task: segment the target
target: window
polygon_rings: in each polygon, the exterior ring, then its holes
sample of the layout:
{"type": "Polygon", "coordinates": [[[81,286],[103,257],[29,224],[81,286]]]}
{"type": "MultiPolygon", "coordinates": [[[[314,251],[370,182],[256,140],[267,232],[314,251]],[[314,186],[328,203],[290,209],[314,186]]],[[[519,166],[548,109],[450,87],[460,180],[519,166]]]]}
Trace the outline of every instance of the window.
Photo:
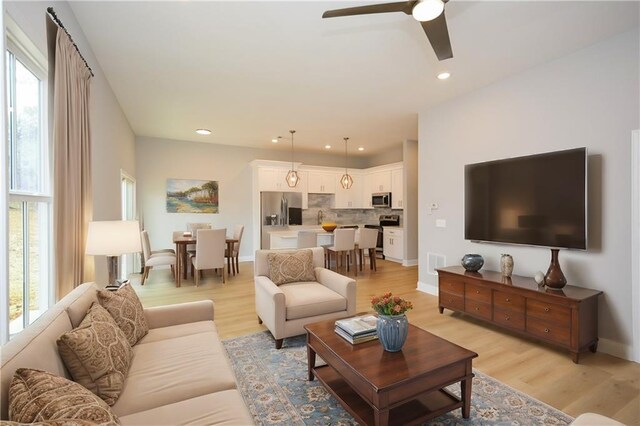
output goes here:
{"type": "Polygon", "coordinates": [[[46,115],[46,73],[19,44],[16,37],[9,33],[5,58],[6,74],[7,121],[8,185],[8,224],[9,307],[8,312],[9,334],[13,335],[34,321],[50,306],[53,294],[52,253],[52,208],[50,153],[47,136],[46,115]]]}
{"type": "MultiPolygon", "coordinates": [[[[135,220],[135,198],[136,184],[135,179],[122,170],[121,171],[121,216],[122,220],[135,220]]],[[[129,275],[140,269],[140,263],[138,260],[138,254],[126,254],[121,256],[119,262],[119,280],[127,280],[129,275]]]]}

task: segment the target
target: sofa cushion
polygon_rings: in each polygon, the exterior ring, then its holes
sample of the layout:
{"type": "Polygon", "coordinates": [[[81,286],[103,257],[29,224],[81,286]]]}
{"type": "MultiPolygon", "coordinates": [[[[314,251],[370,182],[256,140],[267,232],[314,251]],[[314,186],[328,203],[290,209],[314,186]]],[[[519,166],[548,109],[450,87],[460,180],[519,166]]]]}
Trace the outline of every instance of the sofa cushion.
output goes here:
{"type": "Polygon", "coordinates": [[[125,284],[116,291],[100,290],[96,293],[100,303],[111,315],[117,324],[125,334],[130,345],[133,346],[143,337],[148,333],[149,328],[146,321],[143,307],[133,287],[129,284],[125,284]]]}
{"type": "Polygon", "coordinates": [[[313,262],[313,254],[311,250],[299,250],[292,252],[285,252],[281,253],[273,252],[268,254],[269,274],[272,281],[277,285],[295,282],[304,282],[316,280],[313,262]]]}
{"type": "Polygon", "coordinates": [[[98,397],[80,385],[67,379],[40,370],[20,368],[15,373],[9,389],[9,419],[16,422],[29,423],[60,419],[78,419],[91,421],[100,425],[114,425],[119,424],[118,418],[111,411],[108,405],[98,397]]]}
{"type": "Polygon", "coordinates": [[[237,390],[227,390],[209,394],[126,416],[120,418],[121,424],[126,425],[217,425],[226,425],[233,426],[254,424],[253,420],[247,411],[243,398],[237,390]]]}
{"type": "Polygon", "coordinates": [[[137,344],[138,345],[190,335],[208,332],[217,332],[213,321],[199,321],[197,322],[164,327],[154,329],[150,329],[148,334],[141,339],[137,344]]]}
{"type": "Polygon", "coordinates": [[[303,318],[347,310],[347,300],[337,293],[321,284],[314,282],[296,282],[279,286],[280,290],[285,294],[286,318],[288,320],[303,318]]]}
{"type": "Polygon", "coordinates": [[[137,345],[133,348],[134,358],[122,394],[112,409],[119,417],[159,407],[214,392],[236,388],[236,382],[222,345],[216,332],[207,332],[137,345]]]}
{"type": "Polygon", "coordinates": [[[97,303],[93,303],[79,327],[61,335],[57,342],[60,355],[64,363],[75,381],[79,383],[100,397],[109,405],[113,405],[121,392],[129,369],[133,352],[124,334],[107,311],[97,303]]]}

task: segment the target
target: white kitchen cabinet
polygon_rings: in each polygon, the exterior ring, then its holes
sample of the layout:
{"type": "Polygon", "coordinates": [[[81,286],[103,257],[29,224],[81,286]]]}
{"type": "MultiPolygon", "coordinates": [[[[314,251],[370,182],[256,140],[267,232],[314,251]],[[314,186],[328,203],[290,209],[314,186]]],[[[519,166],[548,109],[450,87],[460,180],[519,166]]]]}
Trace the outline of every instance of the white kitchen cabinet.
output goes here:
{"type": "Polygon", "coordinates": [[[353,186],[349,189],[344,189],[339,181],[342,175],[336,175],[335,209],[353,209],[357,208],[359,209],[364,208],[363,201],[364,185],[363,175],[350,173],[353,179],[353,186]]]}
{"type": "Polygon", "coordinates": [[[371,193],[391,192],[391,171],[387,170],[385,171],[379,171],[373,172],[369,174],[369,179],[370,183],[371,193]]]}
{"type": "Polygon", "coordinates": [[[404,203],[403,196],[404,192],[403,183],[403,168],[391,170],[391,175],[392,209],[404,209],[404,203]]]}
{"type": "Polygon", "coordinates": [[[313,171],[309,171],[308,176],[307,191],[310,193],[317,193],[332,194],[336,192],[336,173],[313,171]]]}
{"type": "Polygon", "coordinates": [[[404,229],[398,228],[385,227],[383,231],[383,251],[385,259],[401,263],[404,258],[404,229]]]}
{"type": "Polygon", "coordinates": [[[270,249],[297,249],[297,232],[285,233],[270,233],[270,249]]]}
{"type": "Polygon", "coordinates": [[[298,173],[300,180],[297,186],[293,188],[289,187],[286,182],[286,177],[290,169],[270,167],[262,167],[258,169],[258,175],[259,191],[272,191],[295,192],[306,192],[306,182],[308,179],[305,172],[298,171],[298,173]]]}

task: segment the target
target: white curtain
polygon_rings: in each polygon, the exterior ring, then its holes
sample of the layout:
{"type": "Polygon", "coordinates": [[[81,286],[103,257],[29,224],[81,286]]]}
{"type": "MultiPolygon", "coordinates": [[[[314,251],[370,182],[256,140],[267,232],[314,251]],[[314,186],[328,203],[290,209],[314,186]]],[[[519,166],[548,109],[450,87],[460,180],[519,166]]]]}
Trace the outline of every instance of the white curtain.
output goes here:
{"type": "Polygon", "coordinates": [[[91,73],[65,30],[58,27],[56,38],[53,113],[54,188],[54,227],[56,270],[56,298],[60,299],[75,287],[88,280],[93,280],[93,262],[85,262],[85,247],[88,224],[92,217],[91,148],[89,110],[90,88],[91,73]]]}

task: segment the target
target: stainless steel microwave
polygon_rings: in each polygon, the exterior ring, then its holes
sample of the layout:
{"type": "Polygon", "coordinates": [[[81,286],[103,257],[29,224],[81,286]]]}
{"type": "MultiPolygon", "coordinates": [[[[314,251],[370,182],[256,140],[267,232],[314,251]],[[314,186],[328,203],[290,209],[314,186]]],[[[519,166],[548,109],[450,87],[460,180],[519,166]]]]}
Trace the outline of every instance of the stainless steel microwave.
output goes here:
{"type": "Polygon", "coordinates": [[[383,192],[385,193],[373,193],[372,196],[372,207],[385,208],[391,207],[391,193],[387,192],[383,192]]]}

